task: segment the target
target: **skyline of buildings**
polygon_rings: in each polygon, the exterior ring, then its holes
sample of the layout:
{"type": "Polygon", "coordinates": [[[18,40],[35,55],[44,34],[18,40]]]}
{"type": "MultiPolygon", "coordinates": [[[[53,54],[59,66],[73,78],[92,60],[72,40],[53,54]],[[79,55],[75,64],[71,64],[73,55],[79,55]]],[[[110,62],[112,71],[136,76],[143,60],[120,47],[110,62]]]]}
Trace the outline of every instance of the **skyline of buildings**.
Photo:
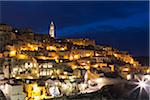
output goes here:
{"type": "Polygon", "coordinates": [[[149,1],[37,1],[39,2],[31,1],[0,1],[1,10],[0,21],[0,100],[84,100],[150,100],[150,79],[149,46],[149,1]]]}
{"type": "MultiPolygon", "coordinates": [[[[49,33],[45,34],[36,34],[32,32],[32,29],[18,29],[6,24],[0,24],[0,84],[0,88],[8,100],[39,100],[46,99],[48,100],[52,98],[62,97],[65,95],[69,96],[73,95],[91,93],[98,91],[104,86],[118,84],[121,82],[121,84],[129,84],[128,81],[133,81],[138,79],[138,77],[143,78],[149,82],[149,78],[145,77],[150,73],[150,66],[144,66],[132,57],[128,52],[124,51],[120,51],[112,46],[100,45],[96,44],[95,40],[91,40],[87,38],[73,38],[57,39],[53,22],[50,22],[49,33]]],[[[146,97],[143,98],[147,98],[147,94],[146,97]]]]}

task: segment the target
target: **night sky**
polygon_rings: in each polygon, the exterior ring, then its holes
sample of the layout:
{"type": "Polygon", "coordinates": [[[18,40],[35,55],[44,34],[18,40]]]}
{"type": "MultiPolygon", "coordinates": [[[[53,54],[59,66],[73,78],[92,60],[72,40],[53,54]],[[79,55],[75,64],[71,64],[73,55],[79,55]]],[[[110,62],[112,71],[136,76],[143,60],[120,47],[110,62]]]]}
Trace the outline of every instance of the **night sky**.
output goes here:
{"type": "Polygon", "coordinates": [[[46,1],[42,2],[38,1],[18,1],[8,2],[1,1],[1,5],[0,12],[1,10],[0,21],[2,23],[6,23],[18,28],[22,28],[27,27],[32,28],[34,33],[48,34],[48,30],[51,19],[53,21],[56,27],[57,38],[88,38],[96,40],[97,44],[110,45],[120,50],[127,51],[134,56],[148,56],[149,47],[149,2],[143,1],[106,1],[108,2],[100,1],[81,1],[83,2],[75,1],[54,1],[46,1]]]}

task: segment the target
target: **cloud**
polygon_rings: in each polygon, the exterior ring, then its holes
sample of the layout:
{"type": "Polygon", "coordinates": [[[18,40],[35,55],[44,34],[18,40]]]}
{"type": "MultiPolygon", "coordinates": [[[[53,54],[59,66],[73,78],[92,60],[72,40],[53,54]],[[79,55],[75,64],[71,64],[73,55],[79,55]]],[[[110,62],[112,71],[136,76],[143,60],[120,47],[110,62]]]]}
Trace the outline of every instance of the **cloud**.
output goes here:
{"type": "Polygon", "coordinates": [[[115,28],[124,28],[132,26],[133,27],[143,27],[144,25],[144,28],[146,24],[148,28],[148,13],[138,13],[140,14],[136,14],[125,19],[126,18],[120,19],[116,19],[116,18],[104,21],[103,22],[99,21],[83,25],[73,26],[61,29],[62,30],[57,30],[58,36],[63,36],[73,34],[89,32],[101,31],[103,30],[108,31],[115,28]]]}

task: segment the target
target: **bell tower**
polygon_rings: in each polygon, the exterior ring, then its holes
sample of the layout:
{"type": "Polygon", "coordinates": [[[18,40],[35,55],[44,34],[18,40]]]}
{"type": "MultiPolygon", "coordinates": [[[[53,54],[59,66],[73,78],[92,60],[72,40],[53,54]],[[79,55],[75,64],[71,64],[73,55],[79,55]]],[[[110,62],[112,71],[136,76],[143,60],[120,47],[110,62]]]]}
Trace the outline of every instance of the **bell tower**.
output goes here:
{"type": "Polygon", "coordinates": [[[56,38],[55,37],[55,35],[54,24],[52,20],[51,22],[49,30],[49,33],[50,37],[56,38]]]}

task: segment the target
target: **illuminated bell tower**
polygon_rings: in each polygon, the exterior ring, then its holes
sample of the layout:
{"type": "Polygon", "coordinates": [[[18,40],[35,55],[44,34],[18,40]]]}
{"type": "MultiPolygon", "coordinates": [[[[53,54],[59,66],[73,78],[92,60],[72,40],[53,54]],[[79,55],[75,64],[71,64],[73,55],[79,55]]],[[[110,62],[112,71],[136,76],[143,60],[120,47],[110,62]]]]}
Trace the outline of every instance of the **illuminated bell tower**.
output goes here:
{"type": "Polygon", "coordinates": [[[54,25],[54,24],[51,20],[50,28],[49,29],[49,33],[50,37],[51,37],[55,38],[54,25]]]}

